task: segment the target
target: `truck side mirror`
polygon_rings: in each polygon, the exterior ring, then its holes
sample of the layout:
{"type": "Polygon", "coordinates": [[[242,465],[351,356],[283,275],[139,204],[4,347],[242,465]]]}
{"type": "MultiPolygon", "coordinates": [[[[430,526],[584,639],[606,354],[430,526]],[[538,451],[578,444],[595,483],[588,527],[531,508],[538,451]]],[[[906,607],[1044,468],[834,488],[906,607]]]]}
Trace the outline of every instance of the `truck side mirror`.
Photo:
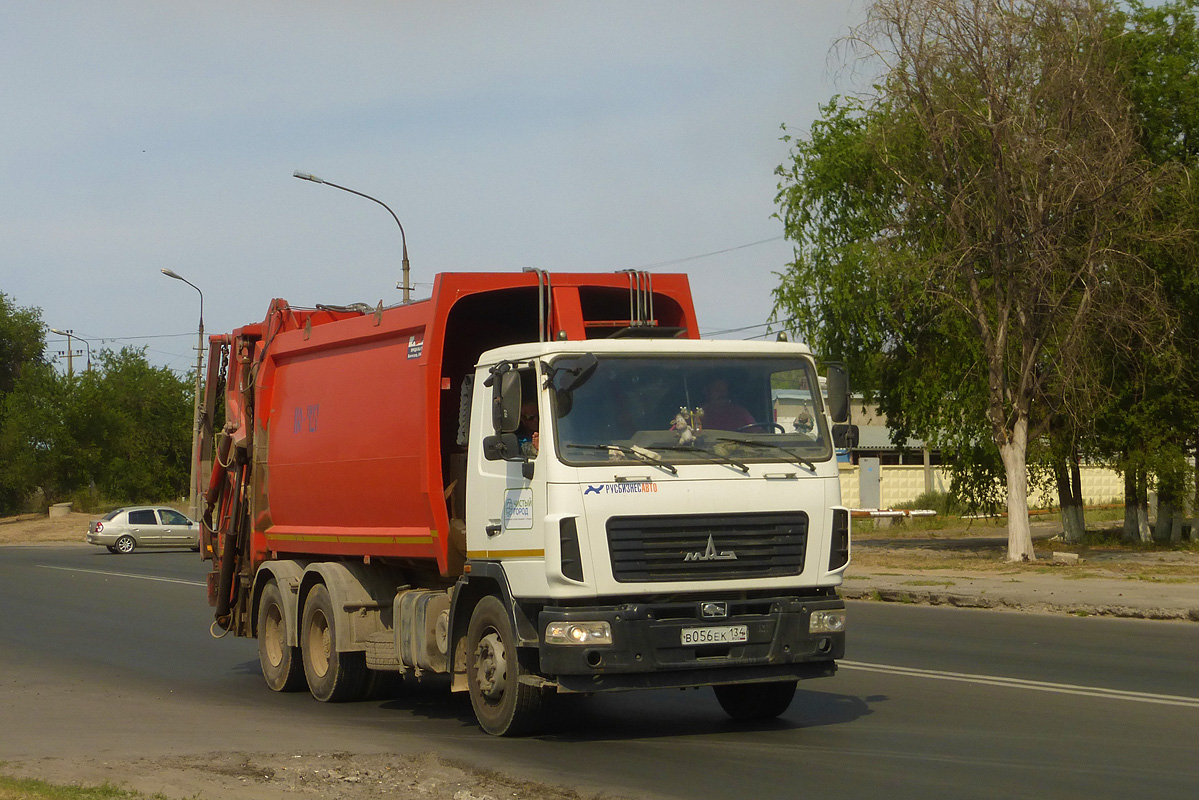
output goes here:
{"type": "Polygon", "coordinates": [[[839,363],[828,363],[827,390],[830,414],[835,424],[841,424],[848,423],[850,418],[850,404],[848,378],[844,365],[839,363]]]}
{"type": "Polygon", "coordinates": [[[857,449],[859,441],[859,430],[858,426],[850,424],[834,424],[832,431],[833,440],[835,448],[852,450],[857,449]]]}
{"type": "Polygon", "coordinates": [[[559,392],[570,394],[589,380],[594,374],[598,365],[598,360],[593,353],[587,353],[577,359],[565,360],[560,360],[557,364],[554,375],[555,385],[559,392]]]}
{"type": "Polygon", "coordinates": [[[498,379],[492,383],[493,393],[493,403],[492,407],[493,427],[497,434],[502,433],[513,433],[519,428],[521,399],[521,383],[519,373],[514,370],[507,370],[498,374],[498,379]]]}
{"type": "Polygon", "coordinates": [[[520,451],[520,447],[516,435],[512,433],[501,433],[496,435],[484,437],[483,442],[483,450],[485,459],[491,461],[506,460],[523,460],[520,451]]]}

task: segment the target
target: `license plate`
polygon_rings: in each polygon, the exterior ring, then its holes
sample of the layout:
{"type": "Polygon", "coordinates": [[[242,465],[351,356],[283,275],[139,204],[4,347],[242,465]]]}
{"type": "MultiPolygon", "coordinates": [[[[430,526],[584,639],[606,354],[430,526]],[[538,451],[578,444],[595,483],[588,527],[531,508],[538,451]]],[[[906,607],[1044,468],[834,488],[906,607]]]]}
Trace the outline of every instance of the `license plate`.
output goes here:
{"type": "Polygon", "coordinates": [[[746,625],[694,628],[685,628],[681,630],[681,644],[688,645],[722,644],[746,642],[748,638],[748,629],[746,625]]]}

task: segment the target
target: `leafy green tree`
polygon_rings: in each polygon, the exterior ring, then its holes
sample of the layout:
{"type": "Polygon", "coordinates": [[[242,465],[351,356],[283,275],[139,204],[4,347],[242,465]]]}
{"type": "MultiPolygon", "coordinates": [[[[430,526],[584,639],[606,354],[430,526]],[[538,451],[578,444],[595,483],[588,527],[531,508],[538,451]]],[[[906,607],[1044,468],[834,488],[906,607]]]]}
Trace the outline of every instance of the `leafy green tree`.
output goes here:
{"type": "MultiPolygon", "coordinates": [[[[1102,450],[1126,475],[1125,539],[1150,540],[1146,494],[1151,483],[1158,493],[1158,538],[1180,538],[1183,498],[1188,492],[1187,442],[1193,454],[1199,445],[1199,365],[1192,356],[1199,346],[1199,243],[1194,235],[1143,243],[1140,254],[1155,274],[1168,304],[1166,334],[1171,348],[1168,357],[1130,347],[1107,350],[1105,359],[1112,372],[1110,400],[1098,407],[1097,440],[1102,450]]],[[[1194,174],[1199,162],[1199,31],[1196,0],[1178,0],[1151,6],[1134,0],[1111,18],[1112,63],[1130,100],[1139,146],[1148,160],[1163,170],[1183,171],[1189,177],[1164,188],[1155,197],[1153,220],[1157,227],[1191,232],[1199,227],[1199,191],[1194,174]]]]}
{"type": "Polygon", "coordinates": [[[45,326],[42,321],[40,309],[18,307],[12,299],[0,291],[0,397],[12,390],[26,365],[38,364],[44,361],[44,342],[45,326]]]}
{"type": "Polygon", "coordinates": [[[1045,0],[876,0],[852,40],[865,45],[883,64],[874,96],[866,101],[827,105],[810,138],[795,144],[790,164],[780,168],[779,205],[797,254],[776,295],[778,310],[796,318],[808,314],[821,334],[812,338],[876,381],[890,423],[973,461],[978,475],[993,452],[1002,464],[1009,517],[1009,560],[1034,559],[1027,510],[1029,448],[1047,429],[1051,411],[1082,416],[1079,386],[1094,385],[1094,343],[1107,334],[1143,333],[1162,307],[1151,275],[1130,247],[1143,229],[1160,176],[1139,158],[1133,128],[1104,36],[1111,17],[1103,5],[1045,0]]]}
{"type": "Polygon", "coordinates": [[[6,420],[22,402],[8,399],[17,388],[23,376],[32,384],[41,383],[50,371],[44,359],[44,327],[39,308],[21,308],[4,293],[0,293],[0,513],[10,513],[18,508],[22,500],[31,488],[29,466],[26,462],[28,454],[15,452],[4,448],[2,438],[6,420]]]}
{"type": "Polygon", "coordinates": [[[192,409],[192,385],[166,368],[153,367],[148,363],[143,349],[125,348],[118,352],[105,350],[100,353],[98,370],[87,376],[78,389],[80,401],[73,421],[78,431],[89,433],[89,440],[98,446],[96,483],[105,496],[125,501],[169,499],[186,492],[189,477],[192,409]]]}
{"type": "Polygon", "coordinates": [[[40,488],[48,502],[54,502],[86,479],[75,456],[75,444],[69,433],[66,421],[71,398],[69,384],[47,364],[27,364],[11,391],[0,400],[0,481],[4,486],[4,512],[16,511],[31,492],[40,488]]]}
{"type": "Polygon", "coordinates": [[[190,462],[191,383],[164,368],[150,366],[142,349],[125,348],[118,352],[104,350],[97,356],[95,368],[70,378],[58,374],[48,363],[28,364],[10,392],[0,398],[0,483],[4,488],[1,511],[12,513],[31,492],[40,489],[46,502],[55,502],[78,490],[94,486],[107,498],[123,502],[158,501],[177,497],[186,491],[190,462]]]}

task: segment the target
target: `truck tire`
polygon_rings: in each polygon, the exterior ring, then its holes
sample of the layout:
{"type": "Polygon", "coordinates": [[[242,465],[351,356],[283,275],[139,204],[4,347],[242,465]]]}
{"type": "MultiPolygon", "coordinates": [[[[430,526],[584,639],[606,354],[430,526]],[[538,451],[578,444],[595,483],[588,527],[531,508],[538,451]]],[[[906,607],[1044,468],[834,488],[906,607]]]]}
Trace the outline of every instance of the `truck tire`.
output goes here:
{"type": "Polygon", "coordinates": [[[275,692],[292,692],[305,688],[305,676],[300,647],[288,646],[286,624],[281,592],[276,581],[272,579],[265,585],[260,599],[257,622],[258,654],[263,675],[268,686],[275,692]]]}
{"type": "Polygon", "coordinates": [[[470,699],[479,724],[486,733],[499,736],[515,736],[532,732],[540,720],[543,708],[543,693],[539,688],[520,682],[520,676],[525,673],[519,662],[515,633],[506,608],[497,597],[487,596],[480,601],[472,613],[467,632],[467,674],[470,699]]]}
{"type": "Polygon", "coordinates": [[[745,684],[719,685],[713,686],[717,700],[728,715],[736,720],[747,721],[772,719],[782,714],[790,705],[796,691],[797,681],[785,681],[784,682],[745,684]]]}
{"type": "Polygon", "coordinates": [[[303,667],[309,689],[315,698],[323,702],[345,702],[360,699],[365,685],[367,667],[364,652],[337,652],[337,636],[332,602],[328,589],[320,583],[309,592],[304,607],[301,629],[301,648],[303,667]]]}

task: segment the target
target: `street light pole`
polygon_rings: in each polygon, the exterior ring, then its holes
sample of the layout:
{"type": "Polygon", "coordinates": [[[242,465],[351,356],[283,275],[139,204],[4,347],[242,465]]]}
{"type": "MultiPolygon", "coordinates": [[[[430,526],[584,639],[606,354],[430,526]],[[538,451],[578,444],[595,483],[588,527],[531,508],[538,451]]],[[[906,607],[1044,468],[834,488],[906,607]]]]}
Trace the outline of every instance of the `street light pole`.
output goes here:
{"type": "Polygon", "coordinates": [[[200,313],[199,318],[193,418],[191,467],[190,474],[189,511],[193,520],[200,520],[199,497],[197,489],[200,424],[200,406],[201,376],[203,361],[203,338],[204,334],[203,311],[203,293],[197,286],[171,270],[163,268],[160,272],[169,277],[184,282],[196,290],[200,296],[200,313]]]}
{"type": "Polygon", "coordinates": [[[403,289],[403,303],[407,305],[410,301],[410,272],[408,255],[406,245],[406,237],[403,227],[394,211],[382,201],[363,193],[322,179],[311,174],[295,171],[293,177],[308,181],[333,187],[370,200],[382,206],[390,213],[400,229],[402,240],[402,272],[403,280],[397,287],[403,289]]]}

